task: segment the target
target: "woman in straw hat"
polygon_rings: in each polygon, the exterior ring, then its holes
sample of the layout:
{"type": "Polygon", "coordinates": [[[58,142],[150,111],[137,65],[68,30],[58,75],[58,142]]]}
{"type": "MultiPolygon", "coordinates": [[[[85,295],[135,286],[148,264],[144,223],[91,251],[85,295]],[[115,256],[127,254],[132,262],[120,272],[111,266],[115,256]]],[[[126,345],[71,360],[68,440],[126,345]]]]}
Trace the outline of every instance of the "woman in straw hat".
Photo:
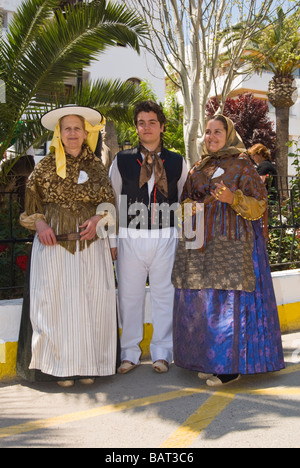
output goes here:
{"type": "Polygon", "coordinates": [[[208,386],[221,386],[239,379],[241,374],[266,373],[284,368],[284,363],[278,314],[264,236],[263,225],[267,220],[267,195],[264,185],[245,152],[241,138],[236,132],[231,120],[220,115],[212,117],[207,123],[203,158],[190,171],[183,191],[182,200],[204,204],[204,244],[198,248],[187,250],[185,239],[179,242],[173,273],[173,281],[176,287],[174,313],[174,361],[178,366],[199,372],[199,377],[207,379],[208,386]]]}
{"type": "Polygon", "coordinates": [[[42,117],[43,126],[54,132],[49,154],[35,168],[27,184],[25,210],[20,219],[22,225],[36,232],[32,250],[30,277],[30,316],[33,332],[30,368],[46,377],[53,376],[62,387],[74,386],[75,377],[85,384],[93,383],[94,377],[114,374],[116,369],[117,351],[117,332],[115,286],[110,246],[107,238],[99,239],[96,233],[97,225],[101,217],[96,214],[98,205],[102,203],[114,203],[114,196],[108,175],[101,161],[94,153],[99,133],[105,121],[99,112],[91,108],[76,106],[67,106],[49,112],[42,117]]]}

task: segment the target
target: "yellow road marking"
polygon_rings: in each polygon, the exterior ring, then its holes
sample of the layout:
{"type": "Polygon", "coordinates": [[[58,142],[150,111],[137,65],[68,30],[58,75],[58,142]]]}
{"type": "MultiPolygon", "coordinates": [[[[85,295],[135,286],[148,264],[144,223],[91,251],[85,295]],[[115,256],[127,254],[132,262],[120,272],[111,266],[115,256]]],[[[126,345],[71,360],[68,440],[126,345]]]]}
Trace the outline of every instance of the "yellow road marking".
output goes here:
{"type": "Polygon", "coordinates": [[[189,447],[199,435],[231,402],[235,398],[235,393],[228,394],[224,395],[224,392],[216,392],[193,414],[192,414],[178,430],[174,432],[172,436],[167,439],[161,447],[162,448],[182,448],[189,447]]]}
{"type": "Polygon", "coordinates": [[[215,393],[173,433],[160,447],[163,448],[187,448],[195,441],[204,429],[206,429],[213,420],[232,402],[237,394],[269,396],[295,395],[300,396],[300,387],[277,387],[273,388],[250,390],[238,388],[236,390],[228,392],[224,391],[215,393]]]}
{"type": "Polygon", "coordinates": [[[169,392],[157,395],[149,396],[144,398],[127,401],[116,404],[112,404],[102,407],[81,411],[41,420],[31,421],[25,423],[0,429],[0,438],[3,438],[29,432],[78,421],[96,417],[103,415],[145,406],[188,396],[198,393],[205,393],[205,389],[190,388],[186,388],[181,390],[169,392]]]}
{"type": "MultiPolygon", "coordinates": [[[[163,448],[181,448],[190,446],[193,442],[200,434],[233,400],[237,394],[262,395],[274,396],[279,395],[300,395],[300,387],[278,387],[254,389],[238,386],[215,391],[206,387],[198,388],[185,388],[183,389],[114,404],[88,410],[81,411],[45,419],[33,421],[0,429],[0,439],[51,427],[79,421],[117,412],[129,410],[135,408],[186,397],[196,394],[201,394],[208,395],[207,400],[160,446],[163,448]]],[[[290,366],[278,374],[280,375],[294,373],[300,371],[300,364],[290,366]]]]}
{"type": "Polygon", "coordinates": [[[6,363],[6,347],[5,343],[0,343],[0,363],[6,363]]]}
{"type": "Polygon", "coordinates": [[[250,390],[246,391],[245,389],[237,393],[243,394],[254,395],[261,395],[261,396],[265,395],[270,396],[274,396],[279,395],[277,396],[288,395],[300,395],[300,388],[298,387],[273,387],[275,388],[270,388],[254,390],[250,390]]]}
{"type": "MultiPolygon", "coordinates": [[[[187,448],[198,438],[201,433],[233,400],[237,394],[260,395],[276,396],[277,395],[300,395],[300,387],[279,387],[259,389],[251,389],[239,386],[224,390],[215,392],[212,396],[173,433],[161,446],[161,448],[187,448]]],[[[288,367],[280,372],[280,375],[294,373],[300,371],[300,365],[294,365],[288,367]]]]}

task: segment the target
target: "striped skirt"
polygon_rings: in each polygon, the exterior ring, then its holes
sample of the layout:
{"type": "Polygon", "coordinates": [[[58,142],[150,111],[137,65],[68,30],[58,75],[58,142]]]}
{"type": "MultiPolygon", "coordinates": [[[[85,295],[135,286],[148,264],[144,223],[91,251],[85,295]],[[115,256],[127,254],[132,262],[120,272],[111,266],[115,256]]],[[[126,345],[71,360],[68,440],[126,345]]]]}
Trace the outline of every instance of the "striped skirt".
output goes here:
{"type": "Polygon", "coordinates": [[[103,376],[115,374],[116,366],[117,342],[117,325],[115,284],[109,244],[108,240],[97,240],[81,252],[77,251],[74,255],[59,245],[52,247],[44,247],[36,237],[33,244],[31,264],[30,289],[30,316],[33,330],[32,345],[32,358],[29,369],[39,369],[44,373],[59,377],[84,376],[103,376]]]}

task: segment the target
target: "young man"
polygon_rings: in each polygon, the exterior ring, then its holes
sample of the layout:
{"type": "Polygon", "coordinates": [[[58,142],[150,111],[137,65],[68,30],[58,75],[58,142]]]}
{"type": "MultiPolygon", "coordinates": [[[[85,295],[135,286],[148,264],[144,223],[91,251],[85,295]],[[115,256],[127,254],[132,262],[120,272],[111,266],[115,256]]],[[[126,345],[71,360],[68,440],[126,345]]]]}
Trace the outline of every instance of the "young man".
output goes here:
{"type": "Polygon", "coordinates": [[[188,172],[183,157],[164,148],[162,140],[166,119],[160,106],[151,101],[145,101],[138,104],[135,110],[134,118],[136,129],[140,142],[138,147],[118,153],[111,167],[110,176],[119,205],[119,237],[118,241],[117,266],[120,317],[122,329],[121,342],[121,363],[118,373],[127,373],[139,364],[141,352],[139,345],[143,338],[145,287],[148,276],[150,281],[153,334],[150,350],[154,369],[158,372],[167,372],[173,358],[172,325],[174,290],[171,280],[171,275],[177,242],[176,231],[172,206],[178,203],[188,172]]]}

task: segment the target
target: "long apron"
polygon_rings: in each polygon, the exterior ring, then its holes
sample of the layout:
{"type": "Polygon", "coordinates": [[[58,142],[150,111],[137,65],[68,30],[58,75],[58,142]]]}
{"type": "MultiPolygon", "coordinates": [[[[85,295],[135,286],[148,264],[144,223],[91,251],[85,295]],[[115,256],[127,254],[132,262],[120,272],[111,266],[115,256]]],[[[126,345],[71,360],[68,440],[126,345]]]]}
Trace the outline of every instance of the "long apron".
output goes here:
{"type": "Polygon", "coordinates": [[[81,252],[77,251],[74,255],[59,245],[52,247],[43,246],[36,235],[32,251],[30,283],[30,317],[33,331],[32,342],[32,357],[29,369],[38,369],[44,373],[59,377],[82,376],[104,376],[114,374],[116,370],[117,346],[117,321],[114,277],[109,244],[107,239],[95,241],[81,252]]]}

